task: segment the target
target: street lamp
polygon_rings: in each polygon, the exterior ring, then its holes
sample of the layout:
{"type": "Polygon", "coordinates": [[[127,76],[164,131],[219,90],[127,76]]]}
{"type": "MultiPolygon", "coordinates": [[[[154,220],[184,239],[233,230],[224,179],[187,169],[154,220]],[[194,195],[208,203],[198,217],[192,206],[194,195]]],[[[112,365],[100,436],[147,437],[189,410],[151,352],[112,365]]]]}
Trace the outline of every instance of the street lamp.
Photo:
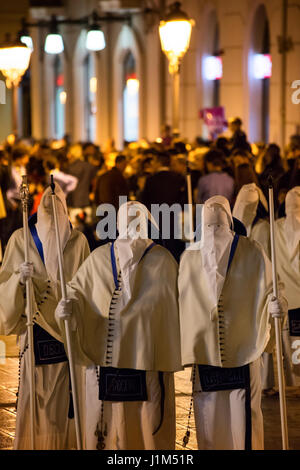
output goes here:
{"type": "Polygon", "coordinates": [[[95,10],[92,14],[93,23],[91,25],[88,30],[86,40],[86,48],[91,51],[98,51],[103,50],[106,46],[104,34],[99,25],[97,21],[98,16],[95,10]]]}
{"type": "Polygon", "coordinates": [[[172,76],[173,82],[172,90],[173,98],[173,107],[172,126],[174,135],[179,135],[179,110],[180,64],[182,59],[189,47],[192,28],[194,24],[194,20],[190,19],[187,14],[180,9],[180,2],[176,2],[170,5],[170,10],[164,19],[160,21],[159,30],[162,51],[165,53],[169,61],[169,72],[172,76]]]}
{"type": "Polygon", "coordinates": [[[4,43],[0,44],[0,70],[6,79],[6,84],[7,88],[12,88],[13,96],[12,104],[13,102],[13,132],[17,135],[17,89],[22,77],[28,68],[32,50],[24,44],[18,40],[12,41],[11,42],[10,35],[7,35],[4,43]]]}
{"type": "Polygon", "coordinates": [[[59,54],[63,52],[64,50],[64,45],[62,37],[59,32],[58,30],[58,26],[57,21],[55,16],[53,16],[51,20],[50,30],[49,33],[46,38],[44,48],[45,52],[49,54],[59,54]]]}
{"type": "MultiPolygon", "coordinates": [[[[189,47],[192,28],[194,24],[194,20],[190,19],[187,14],[180,9],[180,2],[176,2],[170,5],[170,10],[164,20],[160,21],[159,30],[162,51],[165,53],[169,61],[169,72],[172,76],[172,131],[174,136],[179,136],[179,103],[180,81],[180,64],[182,59],[189,47]]],[[[187,169],[186,178],[187,182],[188,202],[189,235],[188,238],[193,244],[193,204],[191,178],[190,170],[187,158],[187,169]]]]}
{"type": "Polygon", "coordinates": [[[33,42],[29,32],[26,26],[25,20],[23,17],[22,22],[22,29],[19,31],[18,36],[21,42],[31,49],[33,52],[33,42]]]}

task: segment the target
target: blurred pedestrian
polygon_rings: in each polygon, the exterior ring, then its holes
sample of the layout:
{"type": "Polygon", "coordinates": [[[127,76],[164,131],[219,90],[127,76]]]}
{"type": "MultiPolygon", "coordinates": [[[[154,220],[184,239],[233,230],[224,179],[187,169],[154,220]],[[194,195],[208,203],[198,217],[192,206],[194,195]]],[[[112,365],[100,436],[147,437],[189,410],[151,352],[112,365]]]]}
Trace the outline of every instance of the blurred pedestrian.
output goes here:
{"type": "Polygon", "coordinates": [[[227,198],[232,204],[234,194],[235,184],[234,179],[224,171],[225,161],[225,157],[222,151],[214,149],[206,153],[205,158],[205,175],[201,176],[198,183],[197,203],[201,204],[213,196],[217,195],[221,195],[227,198]]]}
{"type": "Polygon", "coordinates": [[[91,221],[92,211],[90,204],[90,194],[92,182],[95,175],[95,169],[90,163],[83,160],[82,148],[80,144],[70,145],[67,153],[68,163],[66,170],[67,173],[77,178],[79,182],[75,189],[68,194],[67,199],[71,223],[76,225],[76,215],[83,210],[86,212],[88,221],[91,221]]]}
{"type": "Polygon", "coordinates": [[[129,197],[129,191],[127,183],[124,174],[125,170],[127,166],[127,161],[126,156],[122,155],[118,155],[115,160],[115,164],[113,168],[103,174],[97,179],[95,191],[95,202],[96,206],[106,203],[111,204],[118,210],[119,206],[119,197],[124,196],[129,197]]]}
{"type": "MultiPolygon", "coordinates": [[[[148,177],[141,196],[141,201],[148,209],[151,213],[151,206],[156,204],[157,205],[167,204],[169,208],[174,204],[179,204],[183,208],[184,203],[187,203],[186,196],[186,182],[184,176],[175,172],[170,169],[171,161],[170,155],[166,152],[161,152],[156,155],[153,162],[154,174],[148,177]]],[[[181,222],[176,217],[176,215],[173,211],[170,215],[169,223],[170,223],[169,237],[163,240],[164,245],[173,255],[178,262],[184,248],[184,244],[181,239],[176,238],[176,231],[181,222]]],[[[157,221],[158,225],[162,228],[162,213],[160,213],[161,220],[157,221]]]]}

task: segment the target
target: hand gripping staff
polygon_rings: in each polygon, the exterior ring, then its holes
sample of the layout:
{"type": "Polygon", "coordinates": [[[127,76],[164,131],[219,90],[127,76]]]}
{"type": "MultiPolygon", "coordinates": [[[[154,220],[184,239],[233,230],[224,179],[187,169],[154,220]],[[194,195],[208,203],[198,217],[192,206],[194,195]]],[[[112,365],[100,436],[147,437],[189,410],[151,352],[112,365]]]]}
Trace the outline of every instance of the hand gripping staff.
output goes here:
{"type": "MultiPolygon", "coordinates": [[[[76,385],[75,370],[73,354],[72,350],[70,328],[69,320],[65,320],[65,327],[67,346],[67,350],[69,362],[70,376],[71,380],[72,394],[74,409],[75,427],[76,431],[77,447],[78,450],[82,450],[82,438],[80,420],[77,389],[76,385]]],[[[51,175],[51,186],[52,192],[51,196],[55,227],[56,240],[58,256],[59,268],[59,272],[61,285],[62,299],[67,301],[66,287],[63,264],[63,257],[61,243],[59,235],[59,231],[57,214],[56,205],[55,184],[53,180],[53,175],[51,175]]]]}
{"type": "MultiPolygon", "coordinates": [[[[287,416],[286,407],[285,384],[283,364],[282,347],[281,319],[277,317],[274,318],[275,326],[276,345],[277,355],[278,383],[279,383],[280,412],[281,420],[282,444],[283,450],[288,450],[288,439],[287,416]]],[[[278,284],[276,264],[275,239],[274,232],[274,206],[273,183],[272,177],[268,178],[269,188],[269,202],[270,224],[271,252],[273,287],[273,296],[278,298],[278,284]]]]}
{"type": "MultiPolygon", "coordinates": [[[[30,359],[29,362],[29,376],[30,398],[30,441],[32,450],[35,450],[35,424],[36,420],[35,393],[35,362],[34,353],[33,330],[33,300],[32,283],[31,279],[26,279],[26,310],[27,322],[26,324],[27,328],[29,352],[30,359]]],[[[20,195],[22,203],[23,213],[23,223],[24,245],[25,262],[29,264],[29,238],[28,215],[29,189],[26,175],[22,176],[22,182],[20,188],[20,195]]]]}

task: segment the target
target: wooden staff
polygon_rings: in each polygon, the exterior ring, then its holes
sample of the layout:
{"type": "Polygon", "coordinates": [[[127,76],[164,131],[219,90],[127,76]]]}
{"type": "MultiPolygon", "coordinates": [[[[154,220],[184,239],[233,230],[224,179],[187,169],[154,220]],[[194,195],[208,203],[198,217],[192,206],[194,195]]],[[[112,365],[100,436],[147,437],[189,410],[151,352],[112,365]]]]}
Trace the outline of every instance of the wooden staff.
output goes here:
{"type": "Polygon", "coordinates": [[[190,243],[194,243],[194,236],[193,217],[193,201],[192,190],[191,175],[191,171],[189,166],[188,155],[186,155],[186,180],[187,184],[188,202],[189,225],[190,235],[190,243]]]}
{"type": "MultiPolygon", "coordinates": [[[[26,322],[28,336],[29,358],[29,376],[30,398],[30,439],[32,450],[35,450],[35,429],[36,417],[35,394],[35,360],[34,353],[33,330],[33,300],[32,283],[31,279],[26,279],[26,310],[27,324],[26,322]]],[[[29,248],[29,237],[28,214],[29,192],[28,184],[26,174],[22,178],[22,182],[20,188],[20,195],[22,203],[23,213],[23,223],[24,245],[25,263],[30,263],[29,248]]]]}
{"type": "MultiPolygon", "coordinates": [[[[282,444],[283,450],[288,450],[288,438],[287,415],[286,407],[285,384],[283,363],[282,342],[281,319],[277,317],[274,318],[275,328],[277,359],[278,379],[279,387],[280,409],[281,422],[282,444]]],[[[272,270],[273,286],[273,296],[278,299],[278,283],[276,263],[276,258],[274,228],[274,205],[273,182],[272,176],[268,179],[269,187],[269,203],[270,225],[271,251],[272,270]]]]}
{"type": "MultiPolygon", "coordinates": [[[[69,320],[65,320],[65,327],[69,365],[71,382],[72,394],[74,409],[75,426],[77,443],[77,449],[82,451],[82,437],[80,419],[78,401],[78,396],[76,382],[74,359],[73,355],[71,337],[69,320]]],[[[59,228],[58,223],[56,203],[55,186],[53,179],[53,175],[51,175],[51,186],[52,192],[51,196],[52,202],[52,206],[54,218],[56,239],[58,256],[59,270],[60,279],[61,285],[62,299],[67,301],[66,285],[64,273],[63,260],[63,256],[60,237],[59,236],[59,228]]]]}

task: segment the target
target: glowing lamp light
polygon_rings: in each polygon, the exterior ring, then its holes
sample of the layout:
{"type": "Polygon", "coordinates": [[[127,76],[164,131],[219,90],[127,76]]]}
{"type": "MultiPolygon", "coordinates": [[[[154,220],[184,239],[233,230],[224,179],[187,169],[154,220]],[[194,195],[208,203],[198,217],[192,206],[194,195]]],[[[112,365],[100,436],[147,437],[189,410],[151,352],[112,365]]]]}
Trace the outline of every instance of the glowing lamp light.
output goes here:
{"type": "Polygon", "coordinates": [[[167,55],[173,55],[179,58],[184,56],[189,46],[192,28],[192,24],[191,21],[184,20],[184,21],[177,20],[175,21],[166,21],[168,22],[160,21],[159,31],[162,48],[163,52],[167,55]]]}
{"type": "Polygon", "coordinates": [[[8,138],[6,139],[8,144],[10,145],[14,145],[16,138],[14,134],[10,134],[6,137],[8,138]]]}
{"type": "Polygon", "coordinates": [[[18,35],[20,42],[24,44],[33,51],[33,42],[26,24],[25,18],[23,18],[22,21],[22,28],[18,33],[18,35]]]}
{"type": "Polygon", "coordinates": [[[86,48],[91,51],[98,51],[103,50],[106,46],[106,44],[104,34],[102,30],[100,30],[98,26],[94,26],[88,31],[86,39],[86,48]]]}
{"type": "Polygon", "coordinates": [[[129,94],[134,95],[138,93],[139,87],[139,81],[136,77],[135,74],[133,74],[129,76],[126,81],[126,86],[129,94]]]}
{"type": "Polygon", "coordinates": [[[51,33],[47,35],[44,48],[45,52],[49,54],[59,54],[64,51],[64,47],[63,40],[61,35],[57,33],[51,33]]]}
{"type": "Polygon", "coordinates": [[[8,40],[0,47],[0,69],[2,73],[6,79],[6,85],[9,89],[13,86],[17,86],[29,66],[30,58],[32,50],[26,46],[18,41],[13,43],[8,40]]]}
{"type": "Polygon", "coordinates": [[[67,93],[65,91],[61,91],[59,95],[60,103],[63,105],[67,104],[66,103],[67,97],[67,93]]]}
{"type": "Polygon", "coordinates": [[[30,49],[31,49],[32,52],[33,50],[33,43],[32,38],[28,35],[23,35],[20,37],[20,41],[24,44],[30,49]]]}
{"type": "Polygon", "coordinates": [[[174,64],[184,56],[189,47],[191,35],[192,27],[194,25],[194,21],[188,18],[186,14],[180,10],[180,2],[176,2],[170,6],[171,11],[164,20],[160,21],[159,29],[159,33],[162,51],[166,54],[170,62],[170,66],[172,69],[172,63],[174,64]]]}
{"type": "Polygon", "coordinates": [[[90,92],[95,94],[97,91],[97,78],[95,77],[91,77],[89,82],[90,92]]]}
{"type": "Polygon", "coordinates": [[[222,78],[223,74],[223,70],[222,59],[221,57],[213,56],[209,56],[204,59],[204,75],[207,80],[217,80],[222,78]]]}
{"type": "Polygon", "coordinates": [[[272,60],[270,54],[255,54],[253,58],[253,73],[255,78],[257,79],[261,79],[270,78],[272,74],[272,60]]]}

